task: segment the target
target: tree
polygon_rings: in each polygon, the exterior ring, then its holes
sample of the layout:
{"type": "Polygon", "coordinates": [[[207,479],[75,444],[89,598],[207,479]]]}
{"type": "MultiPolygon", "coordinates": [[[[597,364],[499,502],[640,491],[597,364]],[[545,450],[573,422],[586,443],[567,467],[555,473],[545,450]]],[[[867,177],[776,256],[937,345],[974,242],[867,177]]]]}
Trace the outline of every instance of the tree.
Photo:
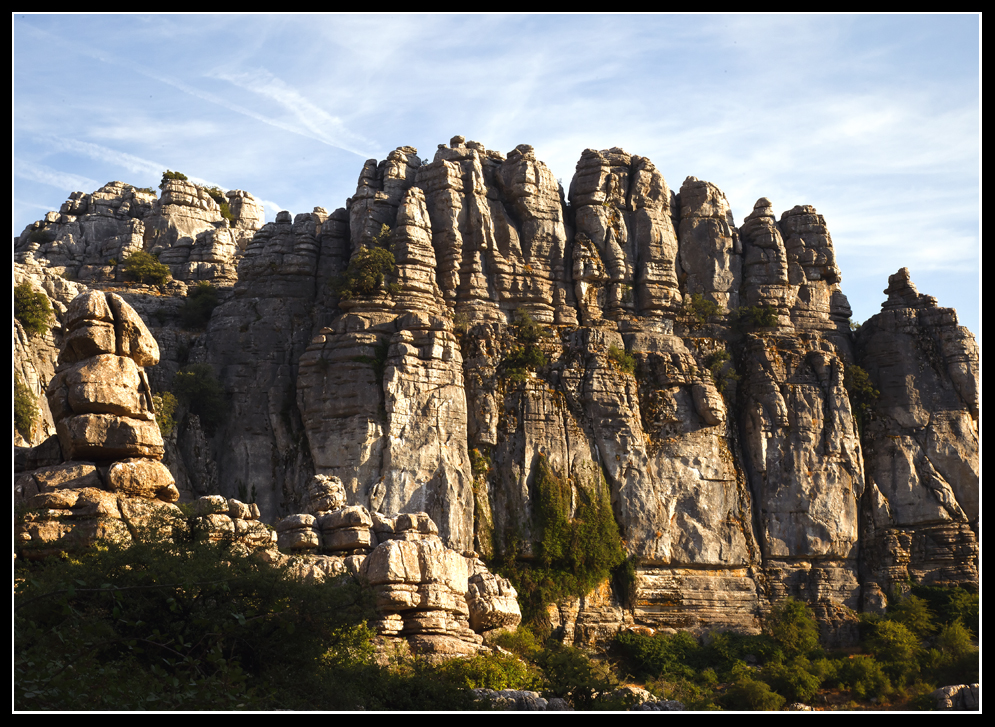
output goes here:
{"type": "Polygon", "coordinates": [[[48,331],[54,319],[52,308],[48,298],[44,293],[37,291],[27,282],[23,282],[14,288],[14,305],[15,317],[29,334],[42,335],[48,331]]]}
{"type": "Polygon", "coordinates": [[[125,258],[124,263],[125,272],[131,279],[141,283],[151,283],[158,286],[163,286],[172,278],[168,267],[160,262],[156,257],[146,251],[136,251],[125,258]]]}

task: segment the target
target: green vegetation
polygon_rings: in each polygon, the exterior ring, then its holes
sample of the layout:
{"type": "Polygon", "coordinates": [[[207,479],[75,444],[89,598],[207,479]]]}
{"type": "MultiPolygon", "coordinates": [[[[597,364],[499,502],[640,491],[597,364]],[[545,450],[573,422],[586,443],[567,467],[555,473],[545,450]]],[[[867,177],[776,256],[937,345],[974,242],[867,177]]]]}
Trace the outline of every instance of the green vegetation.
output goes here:
{"type": "Polygon", "coordinates": [[[200,281],[193,290],[188,290],[187,297],[180,312],[180,316],[184,326],[188,328],[197,329],[205,328],[213,310],[219,304],[218,291],[210,282],[200,281]]]}
{"type": "Polygon", "coordinates": [[[620,348],[613,345],[609,347],[608,357],[615,365],[620,372],[627,374],[634,374],[636,367],[636,360],[634,356],[626,352],[624,348],[620,348]]]}
{"type": "Polygon", "coordinates": [[[529,562],[519,561],[514,546],[497,564],[498,570],[513,582],[518,592],[523,615],[523,622],[538,633],[548,636],[550,625],[546,609],[549,604],[566,597],[584,595],[612,576],[612,572],[626,561],[626,554],[608,497],[607,488],[599,473],[590,489],[576,488],[576,509],[574,516],[570,517],[574,489],[569,481],[558,476],[544,456],[540,454],[532,488],[534,528],[539,540],[534,547],[534,559],[529,562]]]}
{"type": "Polygon", "coordinates": [[[124,260],[124,269],[129,278],[140,283],[149,283],[162,287],[172,278],[168,267],[160,262],[156,257],[145,251],[137,251],[127,256],[124,260]]]}
{"type": "Polygon", "coordinates": [[[35,397],[29,387],[21,378],[15,370],[14,377],[14,429],[21,434],[24,439],[30,441],[35,422],[40,417],[40,411],[37,406],[35,397]]]}
{"type": "Polygon", "coordinates": [[[378,384],[382,384],[383,378],[386,370],[386,366],[390,344],[389,340],[384,339],[373,345],[374,356],[370,356],[362,355],[353,357],[352,360],[358,362],[367,364],[373,366],[374,375],[378,384]]]}
{"type": "Polygon", "coordinates": [[[170,392],[165,392],[161,395],[157,394],[152,396],[156,421],[160,429],[161,434],[165,437],[169,436],[175,428],[176,424],[174,416],[178,403],[177,398],[170,392]]]}
{"type": "MultiPolygon", "coordinates": [[[[837,699],[884,700],[894,706],[909,708],[930,708],[927,694],[941,684],[972,683],[978,680],[979,652],[959,617],[940,627],[936,625],[953,614],[932,608],[928,600],[914,595],[895,600],[884,616],[862,615],[861,654],[832,654],[820,648],[818,626],[807,605],[791,599],[784,600],[768,615],[761,635],[712,633],[700,641],[688,632],[647,636],[621,632],[615,639],[622,667],[647,683],[648,688],[663,696],[680,699],[692,709],[776,710],[788,702],[810,703],[820,695],[835,690],[837,699]]],[[[964,604],[968,612],[978,597],[964,590],[934,588],[936,602],[964,604]]]]}
{"type": "Polygon", "coordinates": [[[385,281],[396,269],[395,258],[390,249],[390,228],[384,223],[380,231],[374,238],[370,245],[359,250],[351,259],[345,273],[340,276],[333,286],[337,294],[343,299],[372,296],[384,292],[395,295],[401,291],[396,283],[390,284],[385,281]]]}
{"type": "Polygon", "coordinates": [[[239,552],[230,542],[213,543],[200,537],[196,519],[168,522],[175,542],[164,542],[152,527],[131,545],[106,544],[74,558],[51,558],[43,563],[19,561],[15,582],[14,641],[14,705],[17,710],[244,710],[472,709],[474,697],[430,665],[407,659],[387,668],[373,661],[372,632],[364,623],[372,614],[369,602],[351,579],[305,584],[288,566],[275,566],[239,552]]]}
{"type": "Polygon", "coordinates": [[[136,187],[135,190],[137,192],[141,192],[149,194],[155,195],[156,193],[154,189],[150,187],[136,187]]]}
{"type": "Polygon", "coordinates": [[[162,176],[159,188],[161,190],[165,188],[167,182],[171,180],[188,181],[188,177],[184,174],[180,172],[176,172],[167,169],[162,176]]]}
{"type": "Polygon", "coordinates": [[[551,336],[552,332],[537,323],[526,310],[520,309],[514,312],[513,320],[509,327],[518,344],[505,356],[502,364],[504,376],[512,382],[521,383],[527,380],[527,372],[537,370],[548,364],[546,356],[538,346],[538,342],[543,338],[551,336]]]}
{"type": "Polygon", "coordinates": [[[726,394],[733,381],[739,380],[739,376],[731,362],[731,355],[726,349],[721,349],[709,355],[706,359],[705,364],[710,373],[712,380],[716,387],[721,393],[726,394]]]}
{"type": "Polygon", "coordinates": [[[857,364],[846,366],[844,374],[844,386],[847,391],[851,404],[852,413],[858,425],[858,430],[862,433],[867,420],[871,413],[873,408],[872,402],[880,397],[880,392],[874,388],[867,371],[857,364]]]}
{"type": "Polygon", "coordinates": [[[778,326],[778,316],[777,309],[767,303],[761,306],[745,306],[737,308],[730,313],[730,322],[734,329],[740,331],[745,331],[757,328],[766,328],[778,326]]]}
{"type": "Polygon", "coordinates": [[[202,189],[218,204],[221,216],[233,225],[235,220],[229,204],[223,190],[216,186],[214,187],[203,187],[202,189]]]}
{"type": "Polygon", "coordinates": [[[54,320],[52,308],[48,298],[43,292],[37,291],[26,281],[14,287],[14,315],[28,334],[42,335],[48,332],[54,320]]]}
{"type": "Polygon", "coordinates": [[[685,296],[683,305],[685,323],[690,330],[698,330],[704,327],[708,323],[710,319],[718,315],[720,310],[718,304],[706,298],[702,294],[696,293],[689,297],[685,296]]]}
{"type": "Polygon", "coordinates": [[[205,430],[211,435],[223,423],[228,413],[227,399],[223,388],[214,375],[212,367],[207,364],[191,364],[178,371],[174,378],[172,388],[177,399],[185,405],[191,413],[197,415],[205,430]]]}
{"type": "Polygon", "coordinates": [[[469,451],[472,471],[475,476],[483,476],[489,473],[492,467],[490,452],[486,449],[483,453],[477,447],[469,451]]]}

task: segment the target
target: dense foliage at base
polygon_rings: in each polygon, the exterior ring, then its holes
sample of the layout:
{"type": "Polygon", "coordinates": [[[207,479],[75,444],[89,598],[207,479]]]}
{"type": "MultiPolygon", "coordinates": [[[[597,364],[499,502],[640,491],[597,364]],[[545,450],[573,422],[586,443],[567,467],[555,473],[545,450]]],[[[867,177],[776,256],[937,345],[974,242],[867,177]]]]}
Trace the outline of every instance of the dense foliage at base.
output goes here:
{"type": "MultiPolygon", "coordinates": [[[[977,624],[977,595],[960,589],[915,589],[881,617],[864,617],[863,654],[827,654],[819,647],[817,627],[808,606],[788,599],[770,615],[762,635],[715,633],[699,639],[686,632],[648,636],[622,632],[609,654],[594,658],[583,650],[540,638],[527,627],[496,637],[505,652],[451,660],[438,665],[382,650],[376,658],[373,633],[365,623],[372,615],[370,600],[350,577],[318,584],[303,582],[291,566],[273,566],[229,543],[204,539],[196,518],[154,523],[129,544],[105,543],[82,555],[54,556],[43,562],[18,562],[15,569],[13,685],[15,710],[379,710],[463,710],[488,708],[469,689],[529,689],[566,700],[576,709],[625,709],[634,697],[614,690],[623,682],[642,681],[656,697],[678,699],[693,709],[777,710],[794,701],[814,703],[829,690],[862,702],[871,698],[902,707],[929,707],[928,693],[938,685],[978,681],[978,652],[964,618],[977,624]]],[[[854,700],[836,706],[858,707],[854,700]]]]}
{"type": "Polygon", "coordinates": [[[661,696],[682,701],[691,709],[777,710],[792,702],[818,703],[820,692],[827,702],[831,692],[837,707],[858,707],[858,701],[874,700],[907,708],[932,708],[932,702],[927,695],[939,686],[979,682],[979,649],[971,644],[977,635],[964,621],[977,613],[978,595],[960,588],[946,589],[914,586],[909,594],[895,599],[885,615],[861,615],[861,653],[829,653],[820,647],[818,626],[808,606],[792,599],[785,600],[770,614],[761,635],[714,633],[702,641],[685,632],[647,636],[624,632],[615,639],[624,666],[661,696]],[[928,592],[933,599],[932,604],[915,593],[928,592]]]}

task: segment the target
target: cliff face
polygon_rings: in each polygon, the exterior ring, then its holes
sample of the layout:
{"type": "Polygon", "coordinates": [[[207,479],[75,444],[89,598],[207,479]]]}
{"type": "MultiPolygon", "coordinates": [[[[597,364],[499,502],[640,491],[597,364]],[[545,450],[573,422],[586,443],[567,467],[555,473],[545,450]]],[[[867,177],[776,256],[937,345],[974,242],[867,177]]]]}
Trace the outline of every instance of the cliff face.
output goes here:
{"type": "MultiPolygon", "coordinates": [[[[210,364],[231,402],[225,422],[209,435],[193,417],[165,445],[165,459],[182,494],[255,495],[264,519],[300,510],[313,474],[338,477],[349,502],[384,516],[427,511],[447,546],[492,557],[513,551],[527,558],[537,545],[536,478],[540,461],[570,486],[570,515],[585,501],[606,494],[636,570],[635,597],[623,601],[607,587],[559,607],[556,619],[578,644],[633,621],[657,627],[752,629],[771,601],[790,594],[818,604],[825,623],[841,627],[839,606],[875,608],[887,590],[910,576],[926,582],[977,582],[978,472],[978,347],[952,311],[915,292],[905,272],[891,277],[886,305],[853,336],[827,224],[812,206],[797,206],[776,218],[770,201],[762,197],[738,229],[723,192],[692,176],[675,195],[649,160],[617,149],[583,152],[567,194],[530,147],[522,144],[506,156],[456,136],[425,164],[409,146],[366,164],[345,209],[279,216],[265,226],[250,194],[228,192],[235,223],[222,218],[212,197],[193,185],[169,181],[160,199],[116,182],[91,195],[78,195],[15,240],[18,270],[58,298],[50,273],[67,271],[94,285],[123,277],[107,260],[138,248],[159,252],[176,280],[226,286],[203,334],[182,329],[174,317],[186,286],[174,282],[171,296],[125,294],[160,344],[162,362],[150,385],[161,392],[185,363],[210,364]],[[373,286],[355,282],[387,248],[394,259],[373,286]],[[865,369],[871,383],[855,393],[865,369]]],[[[14,362],[40,382],[53,344],[24,337],[14,362]]]]}

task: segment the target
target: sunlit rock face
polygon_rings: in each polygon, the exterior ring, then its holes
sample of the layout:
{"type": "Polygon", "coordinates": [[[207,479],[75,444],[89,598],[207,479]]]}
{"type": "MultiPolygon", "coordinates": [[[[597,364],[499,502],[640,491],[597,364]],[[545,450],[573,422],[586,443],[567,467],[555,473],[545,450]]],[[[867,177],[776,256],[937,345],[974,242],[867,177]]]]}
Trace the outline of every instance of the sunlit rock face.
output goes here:
{"type": "MultiPolygon", "coordinates": [[[[835,640],[846,640],[847,608],[878,608],[892,585],[910,578],[937,583],[977,582],[978,482],[978,347],[950,310],[914,290],[906,270],[891,277],[883,310],[854,334],[826,219],[808,204],[778,214],[771,200],[761,196],[738,228],[728,200],[717,185],[689,176],[675,195],[651,160],[617,148],[583,151],[566,190],[528,144],[501,153],[457,135],[425,159],[407,145],[361,167],[355,194],[334,212],[282,213],[265,225],[259,203],[245,191],[226,192],[230,221],[209,191],[186,182],[168,181],[159,198],[119,182],[71,200],[24,232],[15,243],[18,275],[34,280],[55,304],[58,324],[48,339],[19,335],[14,362],[35,381],[55,375],[48,406],[62,446],[95,458],[154,460],[161,453],[183,495],[254,499],[264,521],[295,513],[279,533],[290,549],[332,548],[314,568],[330,573],[360,568],[342,548],[374,552],[420,571],[422,580],[384,580],[382,632],[417,640],[429,653],[473,653],[482,627],[515,620],[508,588],[473,563],[534,558],[542,537],[540,472],[563,482],[565,517],[578,517],[584,503],[606,501],[636,573],[625,594],[610,583],[551,607],[550,618],[567,640],[587,644],[609,638],[620,625],[754,630],[770,605],[789,594],[812,602],[835,640]],[[183,297],[131,290],[124,295],[156,343],[164,363],[147,375],[152,349],[112,297],[94,291],[80,313],[54,272],[72,270],[93,285],[121,278],[109,259],[138,248],[154,249],[180,280],[222,282],[220,302],[202,331],[182,327],[183,297]],[[208,364],[226,393],[227,417],[213,432],[185,416],[174,434],[156,443],[148,396],[168,389],[177,370],[191,363],[208,364]],[[439,547],[466,559],[466,596],[423,588],[439,547]],[[315,482],[334,483],[334,508],[311,507],[315,482]],[[131,430],[108,424],[114,417],[134,420],[131,430]]],[[[122,491],[138,489],[140,466],[118,476],[122,491]]],[[[17,461],[51,459],[36,441],[17,461]]]]}

